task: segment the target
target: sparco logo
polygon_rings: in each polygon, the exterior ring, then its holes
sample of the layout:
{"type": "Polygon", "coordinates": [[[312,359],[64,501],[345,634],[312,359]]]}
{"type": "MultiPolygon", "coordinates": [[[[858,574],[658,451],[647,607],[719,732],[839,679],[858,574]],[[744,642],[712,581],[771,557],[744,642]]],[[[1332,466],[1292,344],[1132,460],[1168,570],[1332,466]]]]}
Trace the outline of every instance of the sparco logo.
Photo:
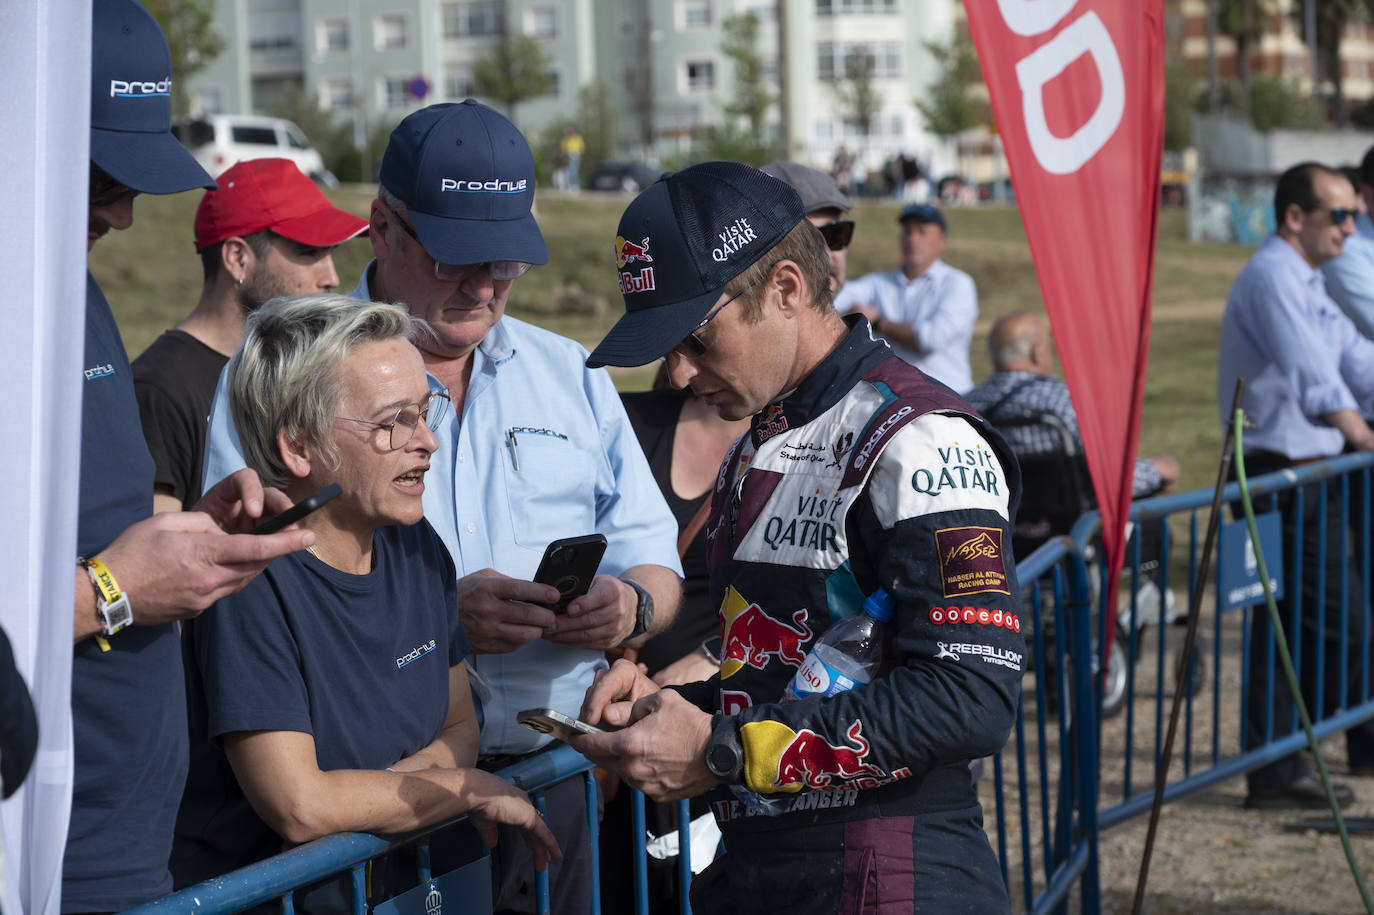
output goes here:
{"type": "Polygon", "coordinates": [[[397,668],[400,669],[432,651],[436,648],[436,641],[432,638],[428,643],[418,646],[410,652],[396,659],[397,668]]]}
{"type": "Polygon", "coordinates": [[[863,468],[877,443],[899,420],[913,412],[914,408],[910,406],[904,406],[881,424],[870,436],[856,457],[853,466],[857,469],[863,468]]]}
{"type": "Polygon", "coordinates": [[[172,81],[169,77],[159,81],[121,80],[110,80],[110,96],[121,98],[136,98],[169,97],[172,81]]]}
{"type": "Polygon", "coordinates": [[[479,192],[513,194],[524,192],[527,188],[527,180],[491,179],[492,180],[442,178],[441,183],[441,192],[479,193],[479,192]]]}

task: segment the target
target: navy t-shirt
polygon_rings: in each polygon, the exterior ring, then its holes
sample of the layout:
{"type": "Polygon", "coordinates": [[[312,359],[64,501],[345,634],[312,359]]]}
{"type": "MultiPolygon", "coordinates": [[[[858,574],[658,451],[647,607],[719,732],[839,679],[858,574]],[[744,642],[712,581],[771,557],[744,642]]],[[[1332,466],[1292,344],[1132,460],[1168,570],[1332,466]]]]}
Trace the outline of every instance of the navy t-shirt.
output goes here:
{"type": "MultiPolygon", "coordinates": [[[[151,627],[133,625],[110,639],[111,650],[103,653],[94,639],[85,639],[74,648],[72,689],[75,771],[73,802],[63,873],[63,912],[109,911],[125,908],[170,892],[172,884],[167,865],[175,816],[186,772],[187,754],[182,667],[175,624],[151,627]]],[[[80,488],[77,551],[82,557],[96,554],[128,527],[151,515],[154,466],[142,434],[128,359],[113,314],[93,277],[88,272],[83,383],[80,488]]],[[[134,616],[138,619],[138,593],[129,594],[134,616]]]]}
{"type": "Polygon", "coordinates": [[[224,599],[184,628],[192,767],[177,819],[172,868],[178,889],[282,851],[283,841],[259,818],[239,788],[218,738],[227,733],[255,730],[292,730],[313,735],[320,770],[382,769],[434,742],[448,713],[448,669],[465,659],[469,647],[458,620],[455,565],[441,540],[427,522],[379,528],[374,536],[374,569],[366,575],[344,574],[304,552],[278,558],[240,593],[224,599]]]}

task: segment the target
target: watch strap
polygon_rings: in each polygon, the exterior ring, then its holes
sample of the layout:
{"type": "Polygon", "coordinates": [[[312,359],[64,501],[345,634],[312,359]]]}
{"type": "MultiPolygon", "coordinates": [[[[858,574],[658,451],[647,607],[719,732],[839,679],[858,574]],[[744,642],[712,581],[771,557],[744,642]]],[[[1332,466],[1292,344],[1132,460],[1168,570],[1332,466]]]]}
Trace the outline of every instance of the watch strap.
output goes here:
{"type": "Polygon", "coordinates": [[[637,638],[648,632],[652,625],[653,620],[654,608],[652,595],[641,585],[631,579],[620,579],[636,591],[637,597],[636,619],[635,627],[625,641],[637,638]]]}

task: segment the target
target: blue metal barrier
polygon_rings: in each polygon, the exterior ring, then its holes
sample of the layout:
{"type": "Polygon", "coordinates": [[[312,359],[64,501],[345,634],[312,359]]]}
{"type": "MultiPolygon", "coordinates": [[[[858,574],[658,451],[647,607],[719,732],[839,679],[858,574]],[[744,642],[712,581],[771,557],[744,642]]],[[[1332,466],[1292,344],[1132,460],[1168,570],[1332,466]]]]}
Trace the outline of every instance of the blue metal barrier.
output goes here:
{"type": "MultiPolygon", "coordinates": [[[[1062,905],[1077,883],[1083,912],[1099,910],[1097,839],[1098,826],[1097,729],[1093,682],[1092,595],[1082,549],[1067,536],[1051,540],[1016,567],[1029,596],[1022,619],[1029,613],[1033,682],[1024,698],[1035,697],[1032,733],[1027,734],[1025,698],[1018,709],[1012,741],[993,759],[995,842],[1004,877],[1029,912],[1046,913],[1062,905]],[[1010,753],[1018,798],[1008,801],[1004,781],[1010,753]],[[1019,847],[1013,840],[1008,821],[1011,810],[1018,819],[1019,847]],[[1042,593],[1042,578],[1052,582],[1048,596],[1042,593]],[[1019,870],[1010,871],[1012,857],[1019,857],[1019,870]]],[[[292,892],[334,875],[352,872],[355,913],[367,912],[363,867],[368,860],[410,843],[420,847],[417,881],[429,880],[427,837],[465,818],[461,817],[405,836],[387,838],[357,833],[326,837],[128,911],[142,915],[167,912],[219,915],[282,898],[285,912],[292,912],[292,892]]],[[[547,788],[574,776],[585,778],[593,854],[597,845],[596,788],[587,759],[562,745],[496,773],[518,787],[531,792],[538,807],[547,788]]],[[[647,871],[643,796],[635,791],[633,814],[635,897],[639,914],[648,913],[647,871]]],[[[691,915],[686,893],[691,877],[689,814],[686,801],[678,805],[680,912],[691,915]]],[[[548,881],[538,876],[539,911],[548,912],[548,881]]],[[[599,874],[594,873],[589,912],[600,911],[599,874]]]]}
{"type": "MultiPolygon", "coordinates": [[[[1266,613],[1262,605],[1228,612],[1221,608],[1222,570],[1218,561],[1212,582],[1197,582],[1200,518],[1205,523],[1213,492],[1209,489],[1145,499],[1134,504],[1129,519],[1137,524],[1158,519],[1165,523],[1160,570],[1160,623],[1152,634],[1140,626],[1139,601],[1142,590],[1140,543],[1131,545],[1122,579],[1125,592],[1120,604],[1134,624],[1117,632],[1126,666],[1125,727],[1119,746],[1098,736],[1099,753],[1121,753],[1120,764],[1098,761],[1104,797],[1110,791],[1116,800],[1098,810],[1097,825],[1103,830],[1148,811],[1167,724],[1164,711],[1170,688],[1186,690],[1178,753],[1184,773],[1168,782],[1163,798],[1169,802],[1279,759],[1307,746],[1301,729],[1276,735],[1273,714],[1274,683],[1278,681],[1272,631],[1264,645],[1251,645],[1251,615],[1266,613]],[[1187,595],[1203,590],[1199,611],[1212,643],[1200,661],[1210,668],[1205,680],[1179,670],[1170,646],[1182,647],[1182,632],[1171,633],[1164,614],[1174,525],[1186,517],[1187,595]],[[1260,741],[1248,746],[1245,732],[1252,658],[1259,651],[1264,679],[1264,732],[1260,741]],[[1138,747],[1137,702],[1153,701],[1153,738],[1138,747]],[[1239,663],[1240,689],[1223,689],[1223,672],[1239,663]],[[1194,730],[1209,726],[1212,736],[1205,746],[1194,738],[1194,730]],[[1147,670],[1155,681],[1149,690],[1136,689],[1147,670]],[[1120,777],[1119,792],[1104,776],[1120,777]]],[[[1315,498],[1316,555],[1304,558],[1306,525],[1292,522],[1293,542],[1283,543],[1284,557],[1268,556],[1270,569],[1286,565],[1294,576],[1283,584],[1292,610],[1291,647],[1301,677],[1302,652],[1303,575],[1315,575],[1318,593],[1339,604],[1339,659],[1326,657],[1325,613],[1316,612],[1314,658],[1317,690],[1311,710],[1316,736],[1327,737],[1374,717],[1374,701],[1370,697],[1370,639],[1363,639],[1357,671],[1350,668],[1349,640],[1370,616],[1370,468],[1374,466],[1374,454],[1363,452],[1251,478],[1248,486],[1257,512],[1276,510],[1286,498],[1288,512],[1302,519],[1307,499],[1315,498]],[[1326,550],[1352,551],[1362,573],[1360,593],[1352,593],[1345,565],[1336,581],[1325,580],[1326,550]],[[1336,681],[1343,694],[1351,681],[1359,684],[1358,700],[1324,714],[1323,691],[1327,663],[1338,663],[1336,681]],[[1338,487],[1341,533],[1336,543],[1326,543],[1326,501],[1330,487],[1338,487]]],[[[1070,535],[1081,551],[1089,549],[1100,529],[1100,518],[1095,511],[1081,518],[1070,535]]],[[[1106,596],[1104,568],[1096,608],[1098,639],[1104,636],[1106,596]]],[[[1239,498],[1238,483],[1225,487],[1224,502],[1235,505],[1239,498]]],[[[1218,530],[1217,557],[1223,556],[1225,527],[1218,530]]]]}

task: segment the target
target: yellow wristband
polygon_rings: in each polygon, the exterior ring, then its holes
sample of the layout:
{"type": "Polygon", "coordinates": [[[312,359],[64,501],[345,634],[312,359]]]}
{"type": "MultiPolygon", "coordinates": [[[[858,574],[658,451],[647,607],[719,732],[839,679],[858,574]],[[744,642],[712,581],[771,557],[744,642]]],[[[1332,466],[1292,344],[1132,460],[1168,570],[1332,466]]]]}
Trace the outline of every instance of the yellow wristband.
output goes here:
{"type": "MultiPolygon", "coordinates": [[[[132,623],[131,606],[127,596],[122,593],[115,578],[107,566],[96,557],[79,559],[79,562],[86,571],[97,591],[96,604],[96,614],[104,636],[112,636],[132,623]]],[[[109,644],[106,639],[98,635],[97,639],[102,651],[109,651],[109,644]]]]}

